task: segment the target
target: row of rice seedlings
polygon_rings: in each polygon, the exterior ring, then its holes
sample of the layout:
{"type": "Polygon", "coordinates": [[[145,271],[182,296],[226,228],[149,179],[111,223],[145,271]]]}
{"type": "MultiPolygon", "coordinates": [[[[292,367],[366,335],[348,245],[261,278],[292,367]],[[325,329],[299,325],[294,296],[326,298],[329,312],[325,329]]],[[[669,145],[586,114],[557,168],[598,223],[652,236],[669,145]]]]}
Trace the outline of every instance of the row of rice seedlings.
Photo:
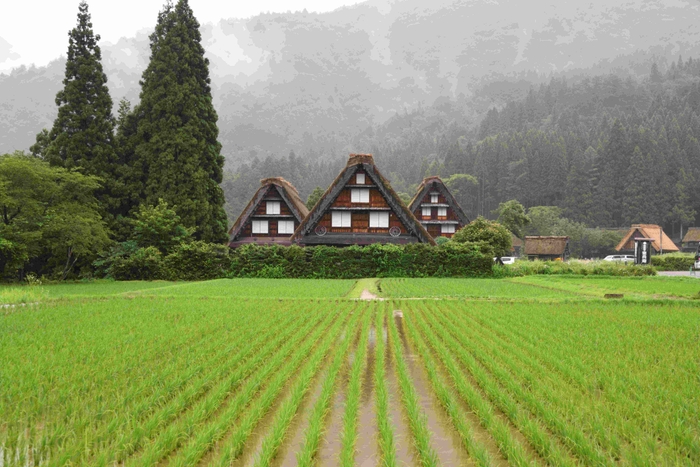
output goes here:
{"type": "Polygon", "coordinates": [[[411,341],[415,344],[427,372],[429,381],[435,391],[437,397],[444,410],[446,411],[453,425],[460,437],[468,454],[474,459],[479,466],[487,467],[492,465],[492,459],[484,445],[476,440],[471,426],[464,413],[460,408],[457,398],[452,392],[443,378],[438,372],[437,366],[426,345],[423,339],[416,329],[412,319],[406,318],[406,324],[411,341]]]}
{"type": "Polygon", "coordinates": [[[365,370],[367,363],[367,352],[372,313],[368,312],[364,320],[360,337],[352,365],[350,375],[346,397],[345,410],[343,416],[343,426],[341,434],[341,442],[340,463],[341,467],[354,467],[355,449],[356,439],[357,441],[358,418],[362,381],[361,377],[365,370]]]}
{"type": "Polygon", "coordinates": [[[508,426],[495,416],[492,405],[486,400],[480,394],[465,377],[457,365],[449,349],[430,334],[425,335],[452,379],[459,394],[478,418],[481,424],[492,436],[501,452],[510,463],[519,466],[536,465],[527,456],[521,444],[515,439],[508,426]]]}
{"type": "MultiPolygon", "coordinates": [[[[209,433],[201,430],[201,425],[207,421],[211,415],[217,411],[235,388],[248,378],[248,383],[228,407],[235,407],[238,413],[253,394],[264,378],[280,366],[290,351],[307,337],[307,333],[312,329],[317,328],[308,339],[315,339],[325,326],[317,327],[317,322],[312,320],[308,322],[280,348],[278,342],[268,346],[269,351],[259,354],[242,368],[234,373],[222,384],[194,407],[178,421],[170,425],[148,446],[141,456],[128,459],[125,465],[153,465],[181,445],[195,433],[209,433]],[[263,367],[258,366],[264,361],[269,362],[263,367]]],[[[327,316],[323,323],[328,323],[333,317],[327,316]]],[[[307,340],[306,348],[314,343],[307,340]]],[[[203,445],[208,446],[209,442],[203,445]]]]}
{"type": "MultiPolygon", "coordinates": [[[[314,368],[326,354],[331,345],[338,338],[347,315],[343,315],[341,319],[336,319],[335,323],[330,330],[324,333],[324,337],[315,347],[315,351],[313,345],[307,345],[300,349],[296,356],[284,366],[282,371],[278,372],[268,386],[259,397],[247,410],[243,418],[239,423],[237,428],[231,437],[222,448],[220,456],[215,464],[221,467],[228,466],[241,455],[246,442],[256,425],[267,412],[279,395],[288,379],[297,371],[297,367],[305,360],[306,364],[299,373],[303,374],[309,367],[314,368]]],[[[337,314],[328,315],[336,318],[337,314]]]]}
{"type": "MultiPolygon", "coordinates": [[[[121,414],[111,420],[104,429],[97,432],[89,439],[78,440],[77,453],[92,457],[97,455],[106,461],[107,453],[116,453],[116,459],[121,461],[134,452],[158,429],[163,427],[210,389],[225,376],[242,364],[251,352],[268,341],[267,337],[276,335],[277,331],[285,328],[279,327],[265,334],[258,334],[257,339],[249,340],[255,333],[255,328],[242,328],[240,334],[231,345],[215,353],[211,359],[206,355],[217,348],[206,345],[200,349],[193,366],[172,383],[160,384],[161,391],[152,391],[151,395],[143,400],[129,413],[127,404],[121,410],[121,414]],[[143,421],[142,414],[151,413],[151,417],[143,421]],[[147,410],[160,405],[160,410],[147,410]],[[213,367],[212,371],[206,374],[207,367],[213,367]],[[240,348],[244,342],[249,342],[240,348]]],[[[74,464],[76,453],[69,455],[69,449],[65,449],[50,465],[63,465],[69,458],[74,464]]],[[[213,340],[216,345],[221,348],[220,342],[213,340]]]]}
{"type": "Polygon", "coordinates": [[[430,433],[427,427],[426,415],[421,410],[417,394],[410,378],[409,373],[399,339],[397,329],[393,319],[388,318],[389,340],[391,346],[395,357],[400,391],[402,395],[403,405],[407,413],[409,424],[421,465],[425,467],[438,466],[438,461],[437,456],[430,444],[430,433]]]}
{"type": "MultiPolygon", "coordinates": [[[[53,403],[57,408],[53,417],[38,407],[34,407],[39,413],[33,412],[24,403],[17,405],[25,411],[25,415],[9,419],[14,421],[17,428],[24,418],[29,432],[22,443],[12,446],[12,428],[8,428],[9,438],[5,443],[5,450],[11,451],[15,448],[22,449],[30,449],[33,458],[43,459],[56,457],[51,454],[60,448],[63,458],[71,449],[71,445],[79,437],[82,445],[91,444],[88,439],[100,425],[104,426],[112,417],[99,417],[98,413],[109,413],[120,409],[119,395],[113,391],[97,391],[100,387],[105,388],[105,386],[94,383],[92,393],[73,394],[73,389],[47,392],[47,396],[56,395],[64,396],[53,403]],[[34,427],[39,424],[43,426],[37,438],[34,427]],[[91,414],[88,410],[95,405],[99,406],[91,414]]],[[[69,370],[72,366],[72,362],[65,360],[64,363],[53,361],[52,366],[69,370]]],[[[139,359],[137,349],[131,354],[122,354],[124,360],[133,362],[139,359]]],[[[177,365],[183,362],[169,362],[164,368],[172,373],[176,370],[177,365]]],[[[99,379],[100,372],[96,368],[90,376],[85,375],[85,379],[90,380],[99,379]]],[[[156,374],[146,382],[158,383],[156,374]]],[[[117,373],[124,379],[130,376],[128,372],[117,373]]],[[[56,332],[60,332],[62,327],[58,326],[56,332]]],[[[62,384],[56,384],[58,388],[63,388],[62,384]]],[[[105,373],[115,375],[111,370],[105,373]]],[[[23,433],[24,429],[15,431],[23,433]]]]}
{"type": "MultiPolygon", "coordinates": [[[[293,418],[297,412],[302,400],[310,387],[311,381],[322,365],[325,355],[320,355],[313,365],[307,366],[296,381],[289,396],[283,403],[277,413],[269,433],[263,441],[261,451],[255,462],[255,467],[269,467],[276,455],[282,443],[293,418]]],[[[355,313],[346,327],[345,340],[334,348],[329,356],[332,361],[330,371],[335,372],[333,379],[325,378],[330,381],[327,400],[330,400],[330,391],[334,385],[334,378],[346,356],[346,352],[350,345],[360,318],[360,313],[355,313]]],[[[316,430],[319,435],[321,430],[316,430]]]]}
{"type": "MultiPolygon", "coordinates": [[[[580,359],[576,359],[570,350],[572,343],[580,339],[580,335],[561,330],[560,340],[554,341],[546,336],[540,336],[540,345],[535,345],[532,339],[531,325],[523,323],[524,329],[530,331],[530,335],[522,336],[524,331],[512,330],[518,341],[522,339],[524,348],[541,362],[556,371],[585,393],[597,392],[599,386],[604,386],[603,396],[613,404],[604,406],[602,412],[612,412],[602,417],[615,422],[614,426],[602,428],[605,433],[612,428],[628,442],[635,445],[634,449],[628,451],[629,455],[637,456],[640,450],[658,451],[657,440],[659,436],[674,449],[684,456],[688,455],[700,462],[700,446],[697,433],[690,429],[684,429],[682,424],[658,422],[660,416],[665,418],[665,410],[659,410],[658,403],[641,396],[640,386],[646,386],[646,393],[656,393],[660,384],[654,385],[647,369],[637,378],[630,374],[626,376],[619,373],[619,369],[611,368],[606,373],[611,373],[611,377],[604,377],[605,373],[582,365],[580,359]],[[543,345],[547,347],[547,353],[539,348],[543,345]],[[628,421],[634,419],[637,423],[632,424],[628,421]],[[639,431],[642,426],[646,432],[639,431]]],[[[599,407],[590,407],[597,414],[602,415],[599,407]]],[[[506,334],[504,338],[512,341],[513,337],[506,334]]],[[[515,320],[519,325],[521,320],[515,320]]]]}
{"type": "Polygon", "coordinates": [[[230,382],[234,376],[239,378],[237,384],[254,370],[257,364],[276,351],[280,345],[300,331],[291,325],[292,319],[285,321],[280,321],[278,325],[259,335],[245,346],[225,364],[221,365],[209,374],[190,385],[175,398],[165,405],[150,418],[140,423],[134,423],[126,427],[110,446],[105,447],[101,453],[96,453],[101,459],[100,463],[114,460],[121,462],[134,453],[160,430],[165,428],[182,413],[209,391],[216,387],[226,375],[230,382]]]}
{"type": "MultiPolygon", "coordinates": [[[[547,387],[552,398],[551,402],[568,409],[569,419],[574,420],[598,442],[614,459],[634,457],[642,453],[645,458],[652,458],[659,453],[647,452],[647,447],[652,447],[652,452],[657,450],[655,438],[641,432],[639,426],[628,422],[629,418],[622,418],[612,412],[610,406],[592,396],[586,391],[580,391],[577,387],[573,387],[561,378],[552,377],[550,370],[539,361],[531,356],[530,352],[509,342],[498,333],[489,332],[491,343],[503,346],[509,353],[518,358],[525,364],[525,368],[530,368],[544,377],[540,380],[549,380],[547,387]],[[574,411],[569,402],[575,398],[578,402],[574,411]],[[631,443],[637,446],[630,446],[626,443],[631,443]],[[597,421],[589,424],[590,420],[597,421]],[[604,425],[598,421],[604,421],[604,425]]],[[[549,352],[556,357],[559,353],[557,346],[552,345],[547,348],[549,352]]]]}
{"type": "Polygon", "coordinates": [[[374,376],[376,397],[377,420],[379,435],[378,443],[380,448],[381,464],[386,467],[392,467],[397,465],[396,452],[394,444],[394,435],[391,422],[388,414],[389,408],[389,397],[385,372],[386,359],[385,356],[385,345],[383,336],[383,332],[385,325],[386,314],[384,309],[380,309],[376,314],[375,323],[376,334],[375,357],[375,372],[374,376]]]}
{"type": "Polygon", "coordinates": [[[448,319],[448,315],[453,319],[455,314],[445,313],[436,313],[435,315],[449,332],[468,353],[460,353],[460,359],[464,357],[463,364],[468,367],[467,355],[471,355],[517,400],[522,402],[532,414],[542,420],[549,430],[553,433],[586,465],[597,465],[601,466],[612,465],[610,458],[601,451],[599,446],[587,438],[581,429],[568,423],[550,402],[550,395],[545,388],[540,396],[533,394],[533,389],[540,389],[541,385],[534,383],[539,380],[532,375],[523,377],[518,366],[502,353],[497,357],[505,361],[509,370],[504,369],[495,359],[492,355],[485,352],[474,342],[472,329],[463,324],[462,320],[448,319]],[[516,374],[520,375],[521,384],[517,382],[514,378],[516,374]]]}
{"type": "Polygon", "coordinates": [[[320,395],[314,407],[309,420],[309,424],[305,432],[305,438],[302,448],[296,455],[298,467],[311,467],[315,460],[323,434],[324,421],[330,409],[330,405],[339,384],[338,377],[344,365],[352,343],[358,331],[356,328],[359,323],[359,317],[361,314],[370,315],[366,310],[360,311],[356,309],[352,312],[358,315],[358,320],[352,326],[352,332],[348,332],[343,345],[344,347],[342,351],[337,353],[335,358],[330,367],[324,380],[320,395]]]}
{"type": "MultiPolygon", "coordinates": [[[[426,315],[431,315],[430,311],[416,315],[416,320],[421,332],[440,356],[444,365],[446,362],[445,355],[455,355],[460,362],[469,372],[493,404],[500,409],[521,432],[540,456],[553,466],[561,466],[565,467],[575,465],[568,456],[566,452],[562,451],[547,432],[537,423],[527,416],[524,410],[519,407],[511,397],[499,388],[474,360],[446,331],[443,326],[433,319],[429,319],[432,330],[426,323],[426,315]]],[[[410,330],[413,326],[413,319],[407,321],[410,330]]],[[[458,372],[460,367],[453,366],[458,372]]]]}

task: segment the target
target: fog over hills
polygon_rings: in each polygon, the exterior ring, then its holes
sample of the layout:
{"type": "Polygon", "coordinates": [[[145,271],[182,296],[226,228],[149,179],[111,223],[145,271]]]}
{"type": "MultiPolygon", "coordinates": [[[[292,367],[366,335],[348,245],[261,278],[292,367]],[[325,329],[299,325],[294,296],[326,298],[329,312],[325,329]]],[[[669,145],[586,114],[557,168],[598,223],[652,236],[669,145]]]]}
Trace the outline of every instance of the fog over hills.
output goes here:
{"type": "MultiPolygon", "coordinates": [[[[509,87],[503,83],[525,79],[533,82],[557,75],[599,74],[632,67],[640,75],[647,73],[653,61],[662,67],[673,58],[700,55],[700,3],[696,0],[649,0],[568,2],[500,0],[373,0],[321,14],[303,12],[263,14],[246,19],[228,19],[202,25],[203,44],[207,52],[224,156],[234,163],[254,151],[260,154],[286,154],[289,150],[316,147],[332,153],[350,150],[350,139],[370,126],[382,123],[397,113],[446,100],[463,101],[467,108],[476,94],[493,104],[501,103],[509,87]],[[482,86],[492,82],[501,83],[486,89],[482,86]]],[[[57,112],[54,99],[61,85],[65,63],[63,57],[44,67],[21,68],[0,77],[0,153],[29,148],[40,129],[50,126],[57,112]]],[[[103,61],[115,107],[122,97],[138,103],[139,79],[149,60],[148,31],[120,40],[116,44],[102,43],[103,61]]]]}

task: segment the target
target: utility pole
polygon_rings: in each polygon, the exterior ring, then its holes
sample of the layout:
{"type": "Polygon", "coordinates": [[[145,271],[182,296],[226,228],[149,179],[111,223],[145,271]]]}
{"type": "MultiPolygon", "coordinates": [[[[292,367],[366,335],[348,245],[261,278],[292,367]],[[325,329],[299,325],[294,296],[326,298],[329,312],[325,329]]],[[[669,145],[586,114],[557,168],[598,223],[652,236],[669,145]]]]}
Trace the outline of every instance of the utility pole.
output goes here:
{"type": "Polygon", "coordinates": [[[663,229],[661,225],[659,226],[660,230],[660,254],[663,254],[663,229]]]}

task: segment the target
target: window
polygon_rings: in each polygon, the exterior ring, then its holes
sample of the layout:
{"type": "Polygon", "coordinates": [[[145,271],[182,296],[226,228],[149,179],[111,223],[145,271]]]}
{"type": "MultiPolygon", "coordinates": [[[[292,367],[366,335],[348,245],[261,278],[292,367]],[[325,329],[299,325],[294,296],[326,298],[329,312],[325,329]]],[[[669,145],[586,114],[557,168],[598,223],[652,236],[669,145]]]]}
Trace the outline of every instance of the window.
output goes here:
{"type": "Polygon", "coordinates": [[[270,214],[274,215],[275,214],[280,214],[280,202],[278,201],[268,201],[266,207],[266,214],[270,215],[270,214]]]}
{"type": "Polygon", "coordinates": [[[365,174],[363,173],[357,173],[356,176],[356,184],[365,184],[365,174]]]}
{"type": "Polygon", "coordinates": [[[430,195],[432,205],[438,203],[438,194],[436,193],[430,195]]]}
{"type": "Polygon", "coordinates": [[[332,227],[351,227],[351,212],[332,211],[332,227]]]}
{"type": "Polygon", "coordinates": [[[370,228],[389,228],[389,212],[370,212],[369,225],[370,228]]]}
{"type": "Polygon", "coordinates": [[[268,221],[266,220],[253,220],[252,223],[252,233],[255,234],[267,234],[268,232],[268,221]]]}
{"type": "Polygon", "coordinates": [[[447,215],[447,208],[445,207],[439,207],[438,210],[438,214],[437,212],[438,217],[446,217],[447,215]]]}
{"type": "Polygon", "coordinates": [[[448,234],[455,233],[455,225],[453,224],[443,224],[441,227],[441,233],[445,234],[446,233],[450,233],[448,234]]]}
{"type": "Polygon", "coordinates": [[[369,189],[361,188],[356,189],[351,189],[351,203],[369,203],[369,189]]]}
{"type": "Polygon", "coordinates": [[[429,207],[422,207],[422,217],[425,218],[430,218],[431,216],[431,208],[429,207]]]}
{"type": "Polygon", "coordinates": [[[279,222],[278,220],[278,234],[285,234],[290,235],[294,233],[294,221],[284,221],[280,220],[279,222]]]}

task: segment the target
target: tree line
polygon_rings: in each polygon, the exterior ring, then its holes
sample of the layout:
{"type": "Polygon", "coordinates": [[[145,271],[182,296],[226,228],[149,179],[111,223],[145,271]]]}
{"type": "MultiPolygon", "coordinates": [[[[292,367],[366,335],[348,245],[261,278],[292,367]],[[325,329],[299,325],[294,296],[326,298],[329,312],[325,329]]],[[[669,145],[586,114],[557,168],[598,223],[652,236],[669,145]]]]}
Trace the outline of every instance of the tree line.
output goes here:
{"type": "Polygon", "coordinates": [[[204,56],[199,25],[187,0],[179,0],[174,4],[168,1],[158,15],[155,31],[150,36],[150,61],[142,76],[139,104],[132,108],[128,102],[121,101],[117,117],[112,114],[113,104],[101,63],[100,36],[94,33],[87,2],[80,2],[76,26],[70,31],[63,89],[55,97],[58,113],[51,129],[44,129],[38,134],[30,154],[18,153],[0,156],[0,208],[4,213],[0,228],[0,266],[3,274],[24,270],[68,276],[76,265],[90,268],[97,255],[116,242],[134,241],[140,235],[135,227],[148,209],[176,216],[179,229],[185,229],[192,240],[221,243],[226,240],[227,223],[222,187],[224,161],[218,139],[217,115],[212,103],[208,61],[204,56]]]}

